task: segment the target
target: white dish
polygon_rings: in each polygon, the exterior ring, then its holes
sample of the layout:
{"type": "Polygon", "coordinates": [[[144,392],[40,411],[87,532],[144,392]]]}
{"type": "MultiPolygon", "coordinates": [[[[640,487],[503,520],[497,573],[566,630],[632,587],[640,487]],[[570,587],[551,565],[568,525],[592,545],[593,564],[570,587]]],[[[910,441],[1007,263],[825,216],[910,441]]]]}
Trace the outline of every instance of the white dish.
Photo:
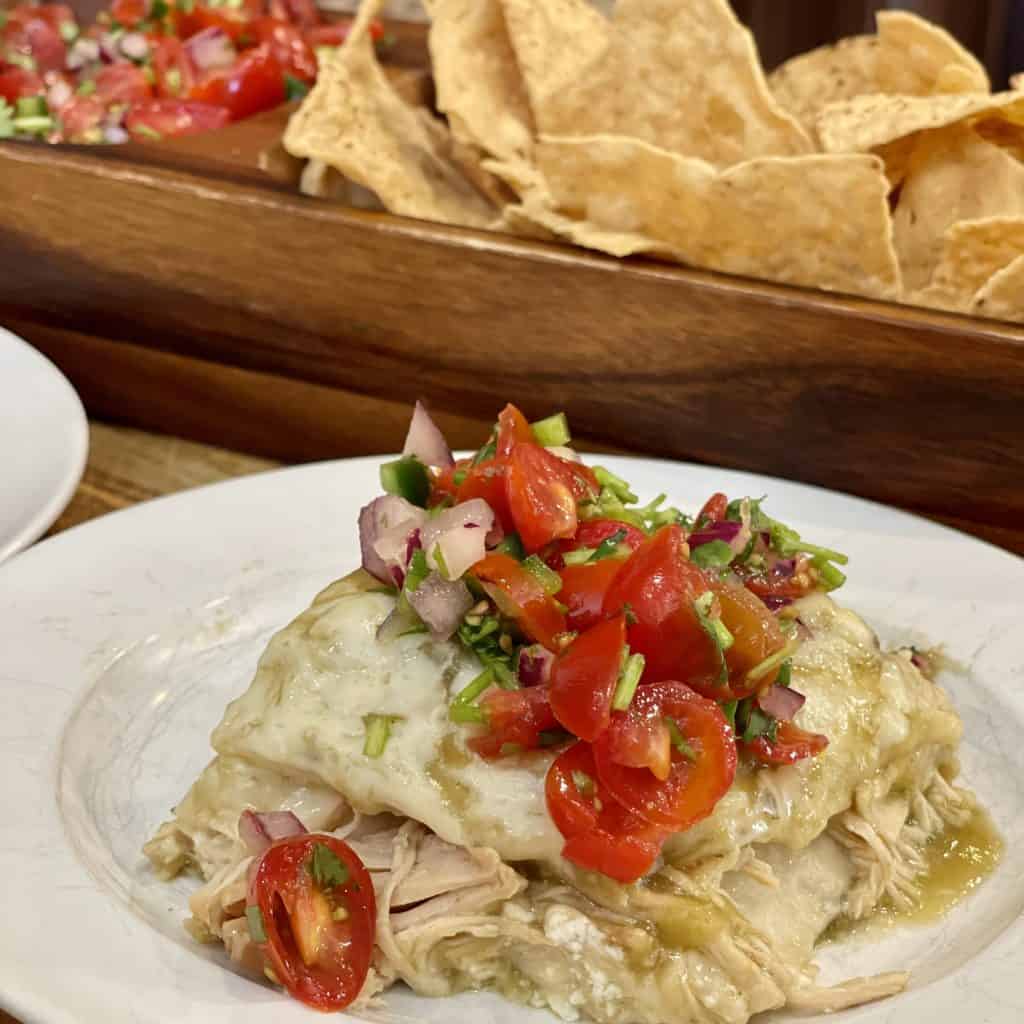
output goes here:
{"type": "MultiPolygon", "coordinates": [[[[377,492],[377,458],[314,465],[252,477],[149,503],[65,533],[26,553],[0,570],[0,674],[4,711],[0,719],[0,869],[8,927],[0,929],[0,1003],[26,1021],[53,1024],[316,1021],[312,1012],[228,970],[219,950],[194,945],[181,928],[190,882],[166,885],[154,879],[138,849],[209,758],[208,735],[228,699],[244,689],[268,635],[305,607],[316,591],[359,561],[354,522],[359,506],[377,492]]],[[[850,582],[839,597],[879,628],[886,643],[940,641],[963,670],[943,676],[965,720],[964,776],[991,811],[1008,844],[994,877],[936,926],[892,932],[860,947],[828,947],[820,958],[829,976],[908,967],[914,972],[910,991],[894,999],[837,1015],[843,1022],[1017,1024],[1024,1016],[1019,974],[1024,945],[1024,770],[1024,562],[998,549],[902,513],[814,488],[707,468],[644,460],[604,459],[605,465],[628,478],[642,497],[661,491],[690,510],[714,490],[769,496],[768,511],[814,539],[851,555],[850,582]]],[[[485,994],[431,1001],[399,990],[389,994],[387,1020],[513,1024],[556,1020],[485,994]]]]}
{"type": "Polygon", "coordinates": [[[74,493],[84,469],[88,450],[88,426],[84,409],[72,386],[51,362],[11,332],[0,327],[0,494],[0,562],[37,539],[59,516],[74,493]]]}

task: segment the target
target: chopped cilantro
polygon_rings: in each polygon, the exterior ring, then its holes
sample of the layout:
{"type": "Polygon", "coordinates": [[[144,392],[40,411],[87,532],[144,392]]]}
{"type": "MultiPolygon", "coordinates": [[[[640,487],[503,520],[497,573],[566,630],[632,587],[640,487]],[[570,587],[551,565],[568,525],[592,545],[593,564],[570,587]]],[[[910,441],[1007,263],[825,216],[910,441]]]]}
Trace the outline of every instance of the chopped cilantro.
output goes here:
{"type": "Polygon", "coordinates": [[[702,569],[715,569],[727,567],[733,559],[734,553],[728,543],[722,540],[712,540],[693,549],[690,555],[690,560],[702,569]]]}
{"type": "Polygon", "coordinates": [[[755,697],[748,697],[739,703],[736,713],[736,733],[744,743],[749,743],[764,735],[771,742],[776,742],[778,725],[777,720],[763,711],[758,705],[755,697]]]}
{"type": "Polygon", "coordinates": [[[736,714],[738,705],[738,701],[734,700],[721,704],[721,708],[724,715],[729,724],[735,732],[736,724],[736,714]]]}
{"type": "Polygon", "coordinates": [[[466,686],[452,701],[449,708],[449,716],[452,720],[463,724],[472,723],[482,723],[486,720],[484,713],[475,703],[480,696],[487,690],[494,681],[494,673],[493,668],[487,667],[466,686]]]}
{"type": "Polygon", "coordinates": [[[13,108],[2,98],[0,98],[0,139],[12,137],[15,133],[13,121],[13,108]]]}
{"type": "Polygon", "coordinates": [[[576,565],[585,564],[591,561],[596,553],[597,549],[584,547],[564,553],[563,558],[566,565],[576,565]]]}
{"type": "Polygon", "coordinates": [[[78,87],[76,91],[78,96],[88,96],[92,94],[96,91],[96,84],[94,80],[89,79],[82,82],[78,87]]]}
{"type": "Polygon", "coordinates": [[[513,532],[506,534],[503,538],[493,550],[494,552],[506,554],[520,561],[524,560],[525,552],[520,538],[517,533],[513,532]]]}
{"type": "Polygon", "coordinates": [[[285,73],[284,77],[285,91],[285,97],[288,102],[304,98],[309,93],[309,87],[306,83],[295,77],[289,74],[285,73]]]}
{"type": "Polygon", "coordinates": [[[153,129],[147,125],[139,123],[134,125],[132,129],[134,134],[155,140],[160,140],[163,138],[162,134],[153,129]]]}
{"type": "Polygon", "coordinates": [[[471,462],[471,466],[477,466],[495,457],[496,453],[497,437],[496,427],[487,442],[480,448],[474,456],[471,462]]]}
{"type": "Polygon", "coordinates": [[[776,669],[781,667],[791,656],[799,646],[799,641],[795,638],[789,640],[783,648],[766,658],[752,668],[748,670],[746,677],[750,682],[756,682],[768,676],[776,669]]]}
{"type": "Polygon", "coordinates": [[[500,621],[496,616],[488,615],[483,618],[479,626],[473,626],[465,622],[460,626],[457,634],[463,645],[475,654],[485,668],[489,668],[493,672],[496,683],[504,689],[518,689],[518,683],[513,670],[513,654],[501,648],[500,639],[502,634],[500,621]]]}
{"type": "Polygon", "coordinates": [[[620,528],[599,543],[591,558],[591,561],[599,561],[607,558],[616,556],[618,553],[619,546],[626,538],[627,532],[624,528],[620,528]]]}
{"type": "Polygon", "coordinates": [[[602,488],[608,490],[624,504],[635,504],[639,499],[631,490],[629,485],[625,480],[601,466],[594,466],[593,471],[595,476],[602,488]]]}
{"type": "Polygon", "coordinates": [[[391,727],[393,723],[400,720],[400,716],[377,714],[369,714],[364,717],[365,734],[366,733],[363,751],[364,755],[370,758],[379,758],[383,754],[390,737],[391,727]]]}
{"type": "Polygon", "coordinates": [[[637,653],[629,655],[626,659],[619,677],[612,703],[613,710],[624,711],[628,709],[633,699],[645,666],[645,660],[643,655],[637,653]]]}
{"type": "Polygon", "coordinates": [[[259,944],[267,942],[267,936],[265,928],[265,924],[262,913],[259,907],[255,905],[248,905],[245,911],[250,936],[253,942],[259,944]]]}
{"type": "Polygon", "coordinates": [[[149,12],[149,17],[154,20],[162,20],[169,14],[170,8],[166,0],[152,0],[149,12]]]}
{"type": "Polygon", "coordinates": [[[316,842],[313,846],[312,854],[307,865],[310,874],[316,886],[322,891],[345,885],[349,880],[349,870],[334,851],[327,844],[316,842]]]}
{"type": "Polygon", "coordinates": [[[697,758],[695,750],[687,741],[680,730],[675,720],[666,716],[664,720],[669,732],[672,746],[691,762],[696,762],[697,758]]]}
{"type": "Polygon", "coordinates": [[[707,591],[696,600],[693,606],[700,625],[712,643],[715,650],[718,663],[718,673],[717,682],[721,685],[727,683],[729,676],[729,670],[725,658],[725,651],[732,646],[733,638],[731,634],[720,619],[712,618],[710,613],[713,597],[712,591],[707,591]]]}

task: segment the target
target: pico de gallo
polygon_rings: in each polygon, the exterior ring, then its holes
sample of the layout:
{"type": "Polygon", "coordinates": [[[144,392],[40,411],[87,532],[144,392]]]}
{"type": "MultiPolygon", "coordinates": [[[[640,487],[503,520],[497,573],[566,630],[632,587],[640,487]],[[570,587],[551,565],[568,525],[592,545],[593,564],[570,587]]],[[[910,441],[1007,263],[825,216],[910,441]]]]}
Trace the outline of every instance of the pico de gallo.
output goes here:
{"type": "MultiPolygon", "coordinates": [[[[483,671],[451,701],[450,718],[467,729],[467,746],[483,759],[544,755],[551,760],[544,790],[550,817],[564,838],[563,857],[578,866],[630,884],[651,870],[667,837],[705,819],[732,785],[740,758],[757,767],[787,765],[821,754],[829,740],[794,724],[805,698],[791,687],[792,658],[801,643],[801,626],[790,610],[795,598],[842,585],[844,554],[812,544],[762,510],[763,499],[713,493],[693,519],[658,498],[643,506],[626,481],[604,468],[586,466],[571,448],[567,420],[560,414],[531,424],[513,404],[503,408],[487,441],[473,456],[456,460],[425,408],[417,403],[402,457],[381,467],[383,494],[361,510],[359,525],[363,568],[397,592],[397,605],[377,635],[383,640],[413,632],[429,632],[436,640],[456,640],[476,656],[483,671]]],[[[390,721],[369,715],[364,754],[379,757],[388,742],[390,721]]]]}
{"type": "MultiPolygon", "coordinates": [[[[0,12],[0,138],[35,138],[52,142],[117,143],[207,132],[305,95],[317,78],[318,67],[345,41],[352,19],[325,22],[313,0],[116,0],[89,25],[80,25],[71,7],[61,3],[24,3],[0,12]]],[[[374,38],[382,38],[381,25],[373,25],[374,38]]]]}

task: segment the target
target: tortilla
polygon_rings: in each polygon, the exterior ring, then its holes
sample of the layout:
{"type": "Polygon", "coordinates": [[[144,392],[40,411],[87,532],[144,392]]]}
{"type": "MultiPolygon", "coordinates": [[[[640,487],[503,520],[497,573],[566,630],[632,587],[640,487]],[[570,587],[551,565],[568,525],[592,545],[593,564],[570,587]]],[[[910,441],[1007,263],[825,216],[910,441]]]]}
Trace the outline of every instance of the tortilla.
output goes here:
{"type": "Polygon", "coordinates": [[[918,132],[945,128],[969,118],[982,117],[1000,117],[1018,123],[1024,123],[1024,95],[1012,90],[992,95],[963,94],[926,97],[869,95],[827,105],[817,119],[818,136],[825,151],[835,153],[868,153],[918,132]]]}
{"type": "Polygon", "coordinates": [[[907,290],[924,289],[930,282],[943,254],[944,237],[948,229],[958,222],[998,216],[1024,216],[1024,166],[1009,154],[986,141],[970,129],[958,126],[921,141],[928,153],[910,172],[903,184],[894,215],[895,242],[907,290]]]}
{"type": "Polygon", "coordinates": [[[1017,257],[1013,262],[995,274],[979,292],[972,305],[971,311],[974,315],[983,316],[1019,322],[1024,322],[1024,255],[1017,257]]]}
{"type": "Polygon", "coordinates": [[[495,208],[464,176],[445,153],[437,134],[421,119],[420,110],[408,104],[392,86],[377,61],[368,27],[381,6],[379,0],[363,4],[347,41],[321,71],[316,84],[287,125],[283,140],[285,148],[293,155],[323,162],[351,181],[375,193],[391,213],[464,226],[485,227],[495,219],[495,208]]]}
{"type": "Polygon", "coordinates": [[[985,219],[965,221],[954,224],[945,232],[942,257],[927,289],[912,296],[915,301],[925,305],[961,311],[969,311],[977,295],[990,279],[1024,253],[1024,217],[993,217],[985,219]]]}
{"type": "Polygon", "coordinates": [[[736,18],[726,0],[619,0],[610,22],[581,0],[500,0],[539,131],[561,137],[612,134],[637,137],[675,153],[698,158],[723,167],[759,156],[803,154],[812,151],[814,145],[797,121],[779,107],[768,90],[752,37],[736,18]]]}
{"type": "Polygon", "coordinates": [[[795,57],[781,65],[767,79],[774,97],[813,134],[817,117],[826,105],[865,94],[895,94],[921,96],[950,92],[990,92],[989,79],[982,65],[947,32],[912,13],[900,11],[881,11],[876,14],[877,35],[855,36],[795,57]]]}
{"type": "Polygon", "coordinates": [[[635,241],[636,235],[651,241],[630,251],[659,251],[692,266],[863,295],[895,299],[901,292],[899,268],[892,245],[887,183],[879,159],[867,156],[820,156],[760,158],[720,172],[706,162],[667,152],[637,139],[608,135],[583,138],[542,137],[534,150],[549,192],[534,199],[574,222],[571,233],[552,221],[545,226],[579,243],[602,249],[602,232],[635,241]]]}
{"type": "Polygon", "coordinates": [[[437,107],[447,115],[454,140],[465,147],[476,147],[484,153],[503,160],[528,160],[534,132],[529,102],[507,31],[499,0],[428,0],[426,5],[432,20],[429,36],[429,46],[437,92],[437,107]]]}

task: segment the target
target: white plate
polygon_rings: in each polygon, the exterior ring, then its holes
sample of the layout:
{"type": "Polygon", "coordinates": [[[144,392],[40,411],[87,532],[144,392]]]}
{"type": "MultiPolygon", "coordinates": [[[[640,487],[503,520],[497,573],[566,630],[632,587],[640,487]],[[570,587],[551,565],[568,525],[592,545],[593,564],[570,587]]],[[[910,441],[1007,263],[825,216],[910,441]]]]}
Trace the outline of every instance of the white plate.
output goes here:
{"type": "Polygon", "coordinates": [[[0,326],[0,562],[34,541],[55,521],[72,496],[84,470],[88,448],[88,427],[85,412],[75,391],[57,368],[47,359],[15,335],[0,326]]]}
{"type": "MultiPolygon", "coordinates": [[[[317,590],[357,563],[356,509],[377,491],[377,459],[360,459],[278,471],[148,503],[63,534],[29,551],[0,570],[0,822],[0,869],[6,925],[0,929],[0,1002],[27,1021],[84,1023],[315,1021],[310,1011],[226,969],[220,951],[194,945],[180,929],[190,882],[163,885],[154,879],[138,850],[209,758],[208,736],[228,699],[244,689],[268,634],[303,609],[317,590]]],[[[664,491],[690,510],[716,488],[736,495],[769,493],[769,511],[816,541],[849,552],[851,581],[840,596],[882,631],[885,642],[941,641],[964,672],[945,676],[965,721],[964,776],[990,808],[1007,841],[1007,854],[994,876],[939,926],[895,933],[864,948],[828,950],[829,973],[911,967],[912,989],[892,1000],[836,1016],[845,1021],[1015,1024],[1024,1018],[1024,931],[1017,919],[1024,902],[1024,562],[1002,551],[902,513],[813,488],[702,467],[609,458],[604,463],[627,477],[642,496],[664,491]]],[[[425,1001],[401,991],[389,994],[390,1019],[497,1024],[555,1020],[484,994],[425,1001]]]]}

